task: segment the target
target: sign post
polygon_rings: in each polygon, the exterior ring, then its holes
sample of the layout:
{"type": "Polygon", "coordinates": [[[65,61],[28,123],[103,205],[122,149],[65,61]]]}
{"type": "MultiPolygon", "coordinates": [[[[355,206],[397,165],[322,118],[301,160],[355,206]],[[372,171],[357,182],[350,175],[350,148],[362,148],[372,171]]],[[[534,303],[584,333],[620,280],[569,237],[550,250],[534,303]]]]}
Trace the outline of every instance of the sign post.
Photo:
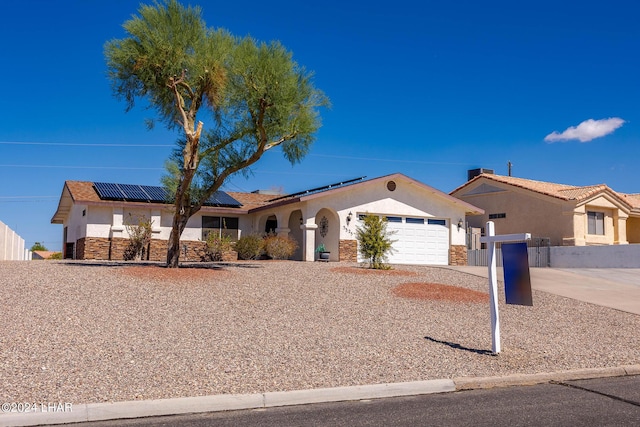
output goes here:
{"type": "Polygon", "coordinates": [[[527,240],[531,238],[531,234],[529,233],[502,235],[495,236],[495,226],[493,221],[486,222],[486,235],[480,238],[480,243],[487,243],[488,247],[488,255],[489,259],[488,265],[489,287],[491,318],[492,340],[492,352],[497,355],[501,350],[500,339],[500,327],[498,307],[497,272],[496,249],[496,243],[501,242],[510,242],[527,240]]]}

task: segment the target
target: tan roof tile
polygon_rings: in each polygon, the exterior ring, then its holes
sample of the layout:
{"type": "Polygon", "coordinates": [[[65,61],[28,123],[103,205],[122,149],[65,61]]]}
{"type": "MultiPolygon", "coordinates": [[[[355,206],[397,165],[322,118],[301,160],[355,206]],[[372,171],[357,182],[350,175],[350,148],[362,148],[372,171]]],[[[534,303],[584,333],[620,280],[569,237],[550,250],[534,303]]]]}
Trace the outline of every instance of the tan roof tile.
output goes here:
{"type": "Polygon", "coordinates": [[[610,188],[605,184],[601,184],[588,186],[577,186],[532,180],[528,179],[490,174],[482,174],[455,190],[454,192],[467,185],[468,183],[481,178],[486,178],[498,182],[504,183],[564,200],[574,200],[579,201],[590,197],[603,191],[608,190],[615,195],[621,198],[620,195],[610,188]]]}
{"type": "Polygon", "coordinates": [[[618,193],[625,201],[635,209],[640,210],[640,193],[634,194],[630,194],[618,193]]]}
{"type": "Polygon", "coordinates": [[[229,195],[242,204],[245,209],[249,210],[269,204],[268,201],[278,196],[271,194],[248,193],[238,192],[227,192],[229,195]]]}

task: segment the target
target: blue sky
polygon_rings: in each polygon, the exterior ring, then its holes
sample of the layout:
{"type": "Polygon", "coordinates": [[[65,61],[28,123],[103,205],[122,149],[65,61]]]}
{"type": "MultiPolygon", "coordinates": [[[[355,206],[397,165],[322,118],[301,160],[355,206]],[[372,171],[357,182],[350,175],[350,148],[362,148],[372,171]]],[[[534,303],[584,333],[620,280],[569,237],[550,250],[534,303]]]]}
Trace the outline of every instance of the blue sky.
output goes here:
{"type": "MultiPolygon", "coordinates": [[[[605,183],[619,192],[640,193],[637,169],[640,164],[640,27],[637,23],[640,7],[633,1],[545,1],[525,2],[503,1],[340,1],[308,2],[292,1],[228,2],[200,0],[204,18],[209,27],[222,27],[239,36],[249,34],[262,41],[279,40],[294,53],[294,60],[315,73],[315,84],[329,96],[333,108],[322,111],[323,125],[308,157],[293,167],[276,151],[269,153],[256,165],[251,179],[235,178],[224,187],[232,192],[274,188],[293,192],[362,176],[372,178],[398,171],[447,193],[466,181],[466,170],[483,166],[506,176],[508,160],[513,164],[513,176],[577,185],[605,183]]],[[[3,4],[0,51],[3,75],[0,109],[0,204],[0,219],[25,239],[28,248],[37,240],[51,249],[61,249],[62,225],[50,225],[65,179],[157,185],[177,135],[160,127],[148,132],[143,121],[154,113],[139,107],[125,114],[125,105],[113,98],[107,78],[102,46],[109,39],[123,37],[122,23],[138,10],[139,1],[25,0],[3,4]]]]}

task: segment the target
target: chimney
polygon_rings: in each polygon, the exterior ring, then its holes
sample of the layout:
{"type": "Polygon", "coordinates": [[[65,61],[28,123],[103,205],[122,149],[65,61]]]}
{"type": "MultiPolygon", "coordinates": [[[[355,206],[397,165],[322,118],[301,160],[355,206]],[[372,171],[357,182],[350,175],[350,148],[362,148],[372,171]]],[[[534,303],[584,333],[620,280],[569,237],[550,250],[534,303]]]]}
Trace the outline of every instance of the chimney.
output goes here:
{"type": "Polygon", "coordinates": [[[494,170],[490,169],[482,168],[476,168],[478,169],[474,169],[468,170],[468,180],[471,180],[477,176],[484,173],[487,174],[494,174],[494,170]]]}

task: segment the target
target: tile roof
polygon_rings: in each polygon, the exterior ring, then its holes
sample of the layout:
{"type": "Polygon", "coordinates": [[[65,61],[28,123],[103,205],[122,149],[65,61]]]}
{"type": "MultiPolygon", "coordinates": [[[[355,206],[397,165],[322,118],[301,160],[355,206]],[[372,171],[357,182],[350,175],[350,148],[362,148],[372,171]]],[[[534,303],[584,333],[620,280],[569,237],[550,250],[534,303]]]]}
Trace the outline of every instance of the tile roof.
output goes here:
{"type": "Polygon", "coordinates": [[[601,184],[588,186],[576,186],[539,181],[515,177],[490,174],[481,174],[451,192],[453,194],[473,182],[482,178],[511,185],[520,188],[529,190],[563,200],[570,200],[581,201],[589,198],[604,191],[608,191],[616,197],[624,202],[629,203],[621,194],[614,191],[605,184],[601,184]]]}
{"type": "Polygon", "coordinates": [[[640,213],[640,193],[628,194],[616,192],[605,184],[601,184],[588,186],[577,186],[553,183],[500,175],[490,174],[481,174],[455,189],[449,194],[453,195],[477,180],[484,178],[495,182],[499,182],[525,189],[559,199],[568,201],[581,202],[601,193],[606,193],[628,209],[635,215],[640,213]]]}
{"type": "Polygon", "coordinates": [[[631,205],[634,210],[640,210],[640,193],[635,194],[631,194],[617,193],[630,205],[631,205]]]}
{"type": "Polygon", "coordinates": [[[249,210],[270,204],[268,201],[276,197],[272,194],[246,193],[242,192],[226,192],[228,194],[242,204],[245,209],[249,210]]]}

